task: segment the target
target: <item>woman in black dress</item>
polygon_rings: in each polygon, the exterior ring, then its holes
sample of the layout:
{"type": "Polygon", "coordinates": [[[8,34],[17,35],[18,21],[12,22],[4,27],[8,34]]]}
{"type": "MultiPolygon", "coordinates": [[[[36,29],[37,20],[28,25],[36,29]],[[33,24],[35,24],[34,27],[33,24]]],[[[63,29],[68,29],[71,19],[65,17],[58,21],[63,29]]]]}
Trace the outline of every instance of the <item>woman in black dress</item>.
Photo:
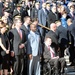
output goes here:
{"type": "Polygon", "coordinates": [[[3,21],[0,20],[0,75],[4,75],[2,74],[7,75],[8,75],[8,71],[9,61],[8,57],[9,59],[9,44],[8,39],[6,33],[7,29],[6,26],[3,21]]]}

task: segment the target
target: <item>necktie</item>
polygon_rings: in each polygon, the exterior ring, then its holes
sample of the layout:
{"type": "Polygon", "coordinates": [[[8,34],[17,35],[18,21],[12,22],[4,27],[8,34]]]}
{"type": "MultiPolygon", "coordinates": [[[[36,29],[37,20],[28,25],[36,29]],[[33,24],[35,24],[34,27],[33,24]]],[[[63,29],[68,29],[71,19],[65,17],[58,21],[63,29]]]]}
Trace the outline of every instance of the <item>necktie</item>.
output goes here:
{"type": "Polygon", "coordinates": [[[50,50],[50,46],[48,46],[48,50],[49,50],[51,54],[51,57],[54,57],[55,55],[53,51],[51,50],[50,50]]]}
{"type": "Polygon", "coordinates": [[[21,40],[22,38],[22,34],[21,30],[18,30],[18,32],[20,36],[21,40]]]}

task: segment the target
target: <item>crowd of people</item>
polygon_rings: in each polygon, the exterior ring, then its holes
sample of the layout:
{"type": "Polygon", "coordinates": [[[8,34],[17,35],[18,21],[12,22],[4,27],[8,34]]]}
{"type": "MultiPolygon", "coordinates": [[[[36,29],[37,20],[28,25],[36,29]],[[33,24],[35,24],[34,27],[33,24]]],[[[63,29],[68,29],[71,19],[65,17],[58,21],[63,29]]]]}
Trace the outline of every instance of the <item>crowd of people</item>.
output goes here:
{"type": "Polygon", "coordinates": [[[70,55],[69,59],[71,63],[71,65],[75,65],[75,4],[73,1],[69,0],[38,0],[33,1],[25,0],[0,0],[0,75],[43,75],[42,71],[43,63],[44,62],[49,62],[49,63],[54,65],[56,75],[60,75],[59,72],[59,62],[60,64],[60,73],[63,74],[64,72],[64,71],[65,64],[64,51],[67,47],[70,54],[70,55]]]}

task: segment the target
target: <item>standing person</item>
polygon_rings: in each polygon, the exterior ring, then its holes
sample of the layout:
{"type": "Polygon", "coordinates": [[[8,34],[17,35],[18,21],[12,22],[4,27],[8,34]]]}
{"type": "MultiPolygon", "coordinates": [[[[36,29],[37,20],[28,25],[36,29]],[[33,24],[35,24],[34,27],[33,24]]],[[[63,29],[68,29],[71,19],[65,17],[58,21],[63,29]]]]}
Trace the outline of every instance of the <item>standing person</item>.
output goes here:
{"type": "Polygon", "coordinates": [[[10,0],[9,4],[10,10],[10,12],[12,15],[15,7],[15,2],[14,4],[13,0],[10,0]]]}
{"type": "Polygon", "coordinates": [[[56,23],[57,27],[56,32],[58,39],[58,41],[60,49],[59,53],[60,57],[64,57],[64,51],[67,47],[68,43],[67,34],[67,29],[62,26],[60,21],[56,21],[56,23]]]}
{"type": "Polygon", "coordinates": [[[17,15],[21,16],[22,14],[21,8],[21,4],[17,4],[16,7],[13,12],[13,17],[17,16],[17,15]]]}
{"type": "Polygon", "coordinates": [[[46,2],[46,0],[35,0],[37,3],[37,1],[40,2],[40,7],[42,7],[42,4],[46,2]]]}
{"type": "MultiPolygon", "coordinates": [[[[26,42],[28,38],[28,35],[30,31],[29,27],[30,21],[31,20],[29,16],[25,16],[27,17],[24,17],[24,23],[21,27],[21,28],[24,32],[26,36],[26,42]]],[[[24,65],[25,63],[24,68],[24,74],[28,73],[27,72],[27,64],[26,66],[27,62],[27,51],[25,51],[24,60],[24,65]]],[[[27,44],[25,46],[27,49],[27,44]]]]}
{"type": "Polygon", "coordinates": [[[8,56],[9,52],[9,47],[10,49],[9,44],[9,42],[6,34],[6,30],[7,30],[6,26],[3,21],[0,20],[0,60],[1,64],[0,62],[0,68],[1,72],[0,75],[3,75],[4,72],[4,75],[8,75],[9,61],[9,54],[8,56]]]}
{"type": "Polygon", "coordinates": [[[28,39],[27,44],[28,42],[27,47],[28,45],[27,49],[27,53],[29,57],[29,75],[32,75],[34,71],[34,75],[40,75],[40,57],[42,53],[42,48],[40,40],[40,36],[38,32],[36,30],[36,25],[33,24],[33,22],[30,26],[30,32],[28,36],[28,39]]]}
{"type": "Polygon", "coordinates": [[[48,22],[48,28],[52,22],[53,24],[57,19],[58,21],[58,16],[56,8],[56,6],[52,6],[50,13],[49,12],[47,20],[48,22]]]}
{"type": "Polygon", "coordinates": [[[15,28],[13,28],[13,29],[9,31],[9,38],[11,42],[12,40],[11,47],[13,53],[14,59],[14,63],[13,72],[14,70],[13,75],[22,75],[23,71],[24,62],[24,58],[25,46],[25,38],[26,38],[24,33],[20,28],[22,24],[21,19],[19,18],[15,18],[14,21],[15,28]]]}
{"type": "MultiPolygon", "coordinates": [[[[75,24],[72,20],[71,18],[67,20],[68,28],[68,40],[69,48],[70,56],[70,60],[72,63],[73,64],[74,64],[75,56],[75,24]]],[[[75,20],[74,19],[74,21],[75,21],[75,20]]]]}
{"type": "Polygon", "coordinates": [[[27,17],[24,17],[24,22],[22,26],[21,25],[21,29],[25,32],[26,38],[27,39],[28,34],[30,30],[29,27],[29,23],[30,25],[31,20],[29,16],[25,16],[27,17]]]}
{"type": "Polygon", "coordinates": [[[70,10],[69,14],[68,15],[73,21],[75,17],[75,10],[74,5],[71,5],[69,10],[70,10]]]}
{"type": "Polygon", "coordinates": [[[31,18],[33,19],[34,18],[38,18],[38,12],[40,9],[40,4],[41,3],[37,2],[36,1],[35,6],[36,7],[32,8],[31,13],[31,18]]]}
{"type": "MultiPolygon", "coordinates": [[[[46,7],[46,3],[43,3],[42,5],[42,9],[40,9],[38,13],[38,17],[39,23],[43,25],[44,26],[46,26],[47,18],[47,14],[46,7]]],[[[45,29],[42,29],[40,26],[40,31],[42,36],[44,37],[45,35],[45,29]]]]}

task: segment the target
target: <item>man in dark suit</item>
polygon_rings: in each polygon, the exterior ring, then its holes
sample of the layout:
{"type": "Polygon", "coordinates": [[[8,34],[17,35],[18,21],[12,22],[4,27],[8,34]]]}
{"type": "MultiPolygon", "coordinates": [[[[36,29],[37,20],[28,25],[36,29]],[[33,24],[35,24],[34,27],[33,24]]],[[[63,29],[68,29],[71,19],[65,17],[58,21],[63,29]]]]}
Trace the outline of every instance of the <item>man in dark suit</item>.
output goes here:
{"type": "Polygon", "coordinates": [[[50,27],[50,24],[56,22],[54,21],[58,20],[58,15],[56,11],[56,6],[52,6],[50,13],[49,12],[47,20],[48,22],[48,27],[50,27]]]}
{"type": "Polygon", "coordinates": [[[14,9],[13,13],[13,17],[17,16],[17,15],[21,16],[22,14],[21,8],[21,4],[17,4],[16,9],[14,9]]]}
{"type": "Polygon", "coordinates": [[[29,25],[31,21],[31,20],[29,16],[25,16],[27,17],[24,17],[24,22],[22,26],[21,25],[21,29],[25,32],[26,38],[27,41],[27,37],[30,30],[29,25]]]}
{"type": "Polygon", "coordinates": [[[70,10],[69,14],[68,15],[73,21],[75,17],[75,13],[74,9],[75,11],[74,5],[71,5],[69,10],[70,10]]]}
{"type": "MultiPolygon", "coordinates": [[[[43,25],[44,26],[46,26],[47,18],[47,14],[46,7],[46,3],[44,3],[43,2],[42,7],[39,11],[38,13],[38,17],[39,23],[43,25]]],[[[40,27],[40,31],[42,36],[45,36],[45,30],[40,27]]]]}
{"type": "Polygon", "coordinates": [[[59,55],[58,57],[55,51],[53,47],[52,49],[51,43],[52,45],[52,41],[51,37],[47,36],[45,38],[45,44],[43,56],[44,56],[44,60],[45,62],[49,62],[51,64],[49,65],[54,65],[55,70],[55,74],[58,75],[58,71],[59,67],[58,68],[59,64],[60,61],[61,67],[60,71],[61,70],[60,72],[63,73],[65,64],[65,59],[63,58],[59,58],[59,55]]]}
{"type": "Polygon", "coordinates": [[[67,32],[68,36],[68,42],[70,49],[69,47],[70,56],[70,60],[72,63],[73,64],[74,64],[75,56],[75,19],[73,23],[72,24],[72,19],[68,19],[67,21],[68,27],[68,34],[67,32]]]}
{"type": "Polygon", "coordinates": [[[22,24],[21,19],[19,18],[15,18],[14,20],[15,28],[9,31],[9,37],[10,41],[12,44],[11,43],[11,48],[13,53],[14,59],[14,64],[13,71],[14,69],[13,75],[22,75],[23,72],[24,60],[25,46],[25,40],[26,42],[25,38],[26,38],[24,33],[20,28],[22,24]]]}
{"type": "Polygon", "coordinates": [[[40,4],[41,3],[37,2],[36,1],[35,6],[36,7],[32,8],[31,13],[31,18],[33,19],[34,18],[38,18],[38,13],[40,4]]]}
{"type": "Polygon", "coordinates": [[[57,53],[58,47],[58,38],[55,32],[57,27],[55,23],[51,23],[50,27],[50,31],[47,33],[45,37],[48,36],[50,36],[52,39],[52,45],[55,49],[57,53]]]}
{"type": "Polygon", "coordinates": [[[51,8],[49,3],[46,3],[46,7],[47,15],[51,12],[51,8]]]}
{"type": "Polygon", "coordinates": [[[64,57],[64,50],[67,48],[68,44],[67,33],[67,29],[62,26],[60,21],[56,21],[57,28],[55,33],[57,34],[59,46],[60,48],[60,52],[59,50],[60,54],[59,52],[60,56],[60,57],[64,57]]]}
{"type": "Polygon", "coordinates": [[[15,2],[14,4],[13,0],[10,0],[9,5],[11,14],[13,14],[13,13],[15,6],[15,2]]]}
{"type": "MultiPolygon", "coordinates": [[[[29,23],[30,25],[30,20],[31,20],[29,16],[25,16],[27,17],[24,17],[24,23],[21,27],[21,28],[24,32],[26,36],[26,40],[27,42],[29,31],[30,33],[29,23]]],[[[28,60],[27,55],[27,50],[25,51],[24,60],[24,65],[25,63],[24,68],[24,72],[23,70],[24,75],[27,74],[27,67],[28,63],[27,65],[28,60]]],[[[27,48],[27,43],[26,41],[25,47],[27,48]]]]}

